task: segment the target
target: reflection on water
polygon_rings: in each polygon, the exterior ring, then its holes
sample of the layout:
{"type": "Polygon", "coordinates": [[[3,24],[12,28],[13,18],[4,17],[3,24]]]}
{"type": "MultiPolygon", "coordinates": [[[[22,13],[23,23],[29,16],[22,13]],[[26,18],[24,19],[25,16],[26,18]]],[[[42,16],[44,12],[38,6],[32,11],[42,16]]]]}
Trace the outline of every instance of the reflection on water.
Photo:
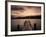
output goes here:
{"type": "Polygon", "coordinates": [[[28,26],[29,29],[27,30],[40,30],[41,28],[41,19],[12,19],[11,22],[11,30],[14,31],[23,31],[24,30],[25,32],[26,28],[24,28],[28,26]],[[29,26],[28,22],[26,23],[26,26],[24,26],[25,21],[30,21],[29,22],[30,22],[30,24],[29,26]],[[27,26],[27,24],[28,24],[28,25],[27,26]],[[31,25],[31,28],[30,26],[31,25]],[[18,30],[18,28],[19,28],[19,29],[18,30]]]}

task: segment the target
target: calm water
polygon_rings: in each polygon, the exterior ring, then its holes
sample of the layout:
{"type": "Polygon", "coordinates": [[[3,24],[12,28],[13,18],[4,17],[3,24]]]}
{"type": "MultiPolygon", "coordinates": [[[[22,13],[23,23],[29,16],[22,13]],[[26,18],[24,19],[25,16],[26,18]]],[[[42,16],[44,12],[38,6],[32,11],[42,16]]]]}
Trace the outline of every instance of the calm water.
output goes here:
{"type": "Polygon", "coordinates": [[[34,23],[36,23],[37,28],[40,28],[41,24],[41,19],[12,19],[11,22],[12,29],[18,28],[17,27],[18,23],[19,25],[23,26],[25,21],[27,20],[28,21],[29,20],[32,26],[33,27],[34,27],[34,23]]]}

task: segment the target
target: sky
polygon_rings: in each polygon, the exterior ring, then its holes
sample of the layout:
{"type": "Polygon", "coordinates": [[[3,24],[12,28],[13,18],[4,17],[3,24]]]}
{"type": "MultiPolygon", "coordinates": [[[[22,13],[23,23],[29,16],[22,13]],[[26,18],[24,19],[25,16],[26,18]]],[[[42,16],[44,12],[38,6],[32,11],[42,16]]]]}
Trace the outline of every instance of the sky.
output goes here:
{"type": "Polygon", "coordinates": [[[37,16],[41,15],[41,7],[35,6],[18,6],[12,5],[11,8],[11,15],[15,17],[20,17],[31,16],[37,16]]]}

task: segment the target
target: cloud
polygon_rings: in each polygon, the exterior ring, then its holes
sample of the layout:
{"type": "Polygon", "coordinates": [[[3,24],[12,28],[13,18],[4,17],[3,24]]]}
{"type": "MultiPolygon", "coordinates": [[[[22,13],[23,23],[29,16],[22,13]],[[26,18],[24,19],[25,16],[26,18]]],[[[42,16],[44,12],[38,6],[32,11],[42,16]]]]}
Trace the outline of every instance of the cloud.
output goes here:
{"type": "MultiPolygon", "coordinates": [[[[22,7],[24,10],[13,10],[11,11],[13,16],[18,17],[30,16],[34,16],[41,15],[41,7],[34,7],[24,6],[26,7],[22,7]]],[[[19,7],[20,8],[21,8],[21,6],[19,7]]],[[[17,7],[17,8],[18,8],[18,7],[17,7]]]]}

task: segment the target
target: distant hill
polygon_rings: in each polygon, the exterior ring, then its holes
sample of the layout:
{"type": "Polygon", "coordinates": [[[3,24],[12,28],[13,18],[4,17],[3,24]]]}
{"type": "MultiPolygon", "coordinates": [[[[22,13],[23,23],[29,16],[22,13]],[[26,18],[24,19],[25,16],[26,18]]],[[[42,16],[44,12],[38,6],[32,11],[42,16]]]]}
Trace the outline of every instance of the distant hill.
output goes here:
{"type": "Polygon", "coordinates": [[[21,17],[17,17],[11,16],[11,19],[41,19],[41,16],[29,16],[21,17]]]}

